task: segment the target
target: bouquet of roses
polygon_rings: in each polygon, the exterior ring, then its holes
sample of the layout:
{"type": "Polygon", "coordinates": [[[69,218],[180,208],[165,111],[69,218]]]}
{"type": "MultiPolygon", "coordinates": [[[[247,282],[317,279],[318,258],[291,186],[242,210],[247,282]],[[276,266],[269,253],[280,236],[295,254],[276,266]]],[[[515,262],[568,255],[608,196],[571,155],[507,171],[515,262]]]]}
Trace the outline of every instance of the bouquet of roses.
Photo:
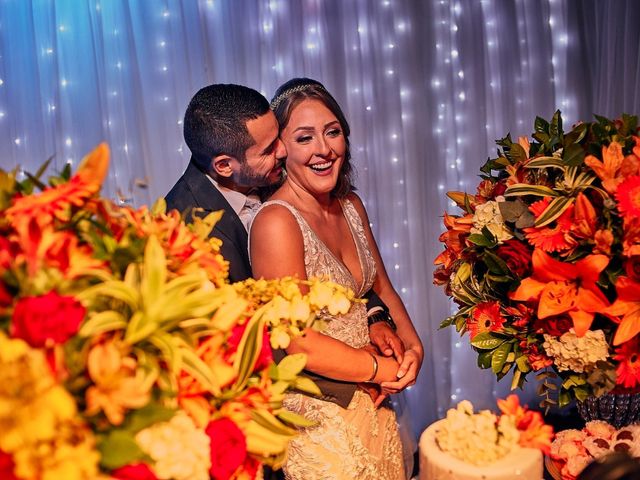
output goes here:
{"type": "Polygon", "coordinates": [[[119,206],[98,195],[108,167],[108,148],[103,144],[85,158],[74,176],[68,167],[46,185],[40,180],[45,168],[19,182],[15,172],[0,171],[0,463],[0,477],[11,479],[73,479],[96,478],[137,479],[249,479],[260,475],[262,462],[279,467],[297,425],[308,425],[307,420],[282,409],[283,393],[291,388],[318,394],[318,389],[309,379],[297,375],[305,365],[305,356],[293,355],[274,365],[270,347],[281,347],[327,311],[333,314],[348,311],[353,294],[336,285],[309,280],[309,293],[302,295],[295,280],[227,284],[228,265],[219,253],[220,241],[208,236],[222,212],[213,213],[187,226],[176,211],[166,213],[162,200],[151,209],[119,206]]]}
{"type": "Polygon", "coordinates": [[[615,389],[638,389],[640,385],[640,207],[640,139],[637,135],[637,117],[625,115],[615,122],[597,115],[595,122],[578,124],[570,132],[564,132],[560,112],[549,122],[537,117],[532,140],[521,136],[516,143],[508,135],[496,142],[499,147],[497,158],[489,159],[481,169],[481,181],[475,194],[451,192],[447,195],[463,210],[459,215],[444,214],[446,230],[440,238],[446,248],[436,259],[435,284],[443,285],[460,309],[442,323],[442,327],[453,325],[462,333],[468,332],[481,368],[491,368],[499,378],[513,371],[512,387],[522,386],[528,372],[541,370],[543,405],[555,403],[548,395],[557,385],[548,381],[549,367],[561,378],[558,400],[561,407],[573,399],[583,400],[590,395],[601,395],[615,389]]]}

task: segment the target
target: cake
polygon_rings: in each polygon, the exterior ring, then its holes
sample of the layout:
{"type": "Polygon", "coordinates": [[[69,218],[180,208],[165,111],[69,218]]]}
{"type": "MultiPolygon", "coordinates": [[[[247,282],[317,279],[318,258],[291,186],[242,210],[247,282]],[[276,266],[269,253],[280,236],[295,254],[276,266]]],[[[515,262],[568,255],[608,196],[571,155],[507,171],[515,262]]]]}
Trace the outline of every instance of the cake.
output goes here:
{"type": "Polygon", "coordinates": [[[420,480],[541,480],[543,476],[543,453],[549,453],[554,430],[544,423],[541,414],[520,406],[518,396],[510,395],[506,400],[497,400],[502,416],[486,410],[475,413],[472,404],[466,400],[459,403],[456,408],[449,409],[445,418],[434,423],[423,432],[419,443],[420,480]]]}
{"type": "Polygon", "coordinates": [[[419,446],[420,470],[419,480],[541,480],[543,476],[543,453],[538,449],[515,446],[503,457],[488,465],[480,466],[465,462],[443,451],[436,442],[436,433],[445,420],[440,420],[428,427],[421,436],[419,446]]]}

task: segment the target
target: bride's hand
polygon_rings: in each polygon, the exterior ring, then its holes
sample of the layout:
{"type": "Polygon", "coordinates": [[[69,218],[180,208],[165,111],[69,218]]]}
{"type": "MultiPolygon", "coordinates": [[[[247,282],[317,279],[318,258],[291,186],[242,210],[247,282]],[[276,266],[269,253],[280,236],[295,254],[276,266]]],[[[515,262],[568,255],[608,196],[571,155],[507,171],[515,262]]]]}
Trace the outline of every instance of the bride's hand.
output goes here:
{"type": "Polygon", "coordinates": [[[403,361],[399,367],[396,374],[397,380],[383,381],[380,384],[384,392],[391,393],[397,393],[410,386],[414,385],[422,362],[422,356],[421,352],[413,348],[405,350],[403,361]]]}

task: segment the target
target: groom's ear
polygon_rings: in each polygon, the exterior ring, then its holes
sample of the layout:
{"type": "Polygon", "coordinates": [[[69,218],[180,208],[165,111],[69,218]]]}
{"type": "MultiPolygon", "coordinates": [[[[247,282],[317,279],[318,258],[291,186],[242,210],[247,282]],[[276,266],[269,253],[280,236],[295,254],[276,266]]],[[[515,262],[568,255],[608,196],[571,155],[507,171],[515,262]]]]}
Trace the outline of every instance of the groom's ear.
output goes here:
{"type": "Polygon", "coordinates": [[[231,156],[224,154],[220,154],[212,159],[211,164],[212,169],[215,174],[222,177],[229,177],[233,174],[233,170],[231,166],[235,158],[231,156]]]}

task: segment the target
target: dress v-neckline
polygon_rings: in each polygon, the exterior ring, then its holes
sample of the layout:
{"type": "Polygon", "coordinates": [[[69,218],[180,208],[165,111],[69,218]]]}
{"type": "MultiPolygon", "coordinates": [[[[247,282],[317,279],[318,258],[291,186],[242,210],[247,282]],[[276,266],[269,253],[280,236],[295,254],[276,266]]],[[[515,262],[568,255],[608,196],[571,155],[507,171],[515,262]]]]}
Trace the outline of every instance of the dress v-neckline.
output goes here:
{"type": "Polygon", "coordinates": [[[348,225],[354,245],[356,249],[361,275],[361,281],[359,285],[356,278],[343,261],[338,258],[337,256],[315,232],[300,212],[292,204],[292,206],[298,213],[300,217],[305,223],[310,232],[311,232],[318,242],[335,261],[342,270],[351,278],[353,286],[359,290],[354,293],[361,294],[366,281],[365,276],[364,266],[360,244],[353,227],[345,212],[345,207],[343,201],[339,199],[342,215],[348,225]]]}

